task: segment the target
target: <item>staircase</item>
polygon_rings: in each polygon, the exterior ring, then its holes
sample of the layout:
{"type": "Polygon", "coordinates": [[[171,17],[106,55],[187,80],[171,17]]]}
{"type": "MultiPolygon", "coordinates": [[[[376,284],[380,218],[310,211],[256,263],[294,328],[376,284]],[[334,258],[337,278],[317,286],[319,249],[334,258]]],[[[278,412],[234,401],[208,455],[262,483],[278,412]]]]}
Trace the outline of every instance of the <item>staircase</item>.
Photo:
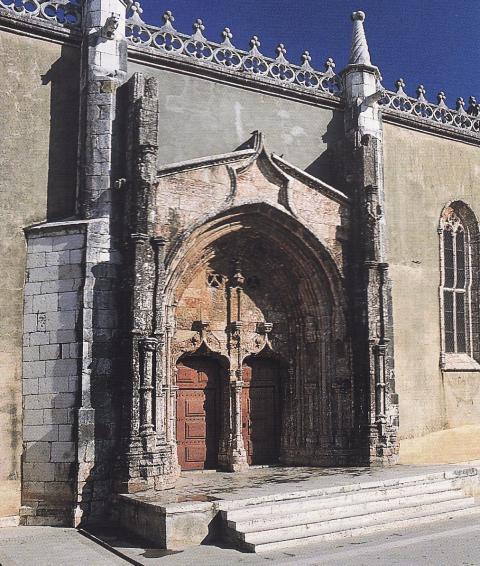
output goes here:
{"type": "Polygon", "coordinates": [[[262,498],[243,501],[243,506],[222,510],[221,515],[224,521],[226,536],[235,546],[245,551],[254,552],[268,551],[358,535],[364,535],[383,530],[420,525],[451,518],[472,515],[480,515],[480,501],[475,501],[474,494],[480,495],[478,470],[473,468],[463,470],[405,478],[400,480],[358,484],[296,494],[286,494],[283,499],[268,501],[262,498]]]}

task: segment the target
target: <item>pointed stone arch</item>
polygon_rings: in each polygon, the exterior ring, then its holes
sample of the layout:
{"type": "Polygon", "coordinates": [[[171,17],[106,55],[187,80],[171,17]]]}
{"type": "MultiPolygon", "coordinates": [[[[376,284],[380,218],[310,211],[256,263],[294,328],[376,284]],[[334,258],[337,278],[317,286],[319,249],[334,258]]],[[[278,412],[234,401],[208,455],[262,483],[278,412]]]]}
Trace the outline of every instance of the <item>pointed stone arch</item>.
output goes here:
{"type": "MultiPolygon", "coordinates": [[[[183,344],[214,344],[214,351],[229,360],[229,397],[224,399],[225,417],[224,425],[232,427],[224,437],[225,445],[221,450],[220,464],[230,469],[240,469],[246,465],[247,457],[242,436],[242,412],[243,362],[246,357],[270,350],[287,362],[282,378],[281,461],[287,464],[327,465],[348,462],[353,421],[352,406],[352,374],[350,366],[350,343],[347,334],[345,314],[346,304],[340,269],[324,244],[293,217],[269,205],[256,203],[230,209],[192,228],[186,236],[172,248],[166,258],[165,317],[167,328],[167,348],[171,369],[183,344]],[[331,406],[342,413],[332,419],[331,406]],[[209,275],[216,287],[208,288],[209,275]]],[[[166,377],[173,386],[174,378],[166,367],[166,377]]]]}

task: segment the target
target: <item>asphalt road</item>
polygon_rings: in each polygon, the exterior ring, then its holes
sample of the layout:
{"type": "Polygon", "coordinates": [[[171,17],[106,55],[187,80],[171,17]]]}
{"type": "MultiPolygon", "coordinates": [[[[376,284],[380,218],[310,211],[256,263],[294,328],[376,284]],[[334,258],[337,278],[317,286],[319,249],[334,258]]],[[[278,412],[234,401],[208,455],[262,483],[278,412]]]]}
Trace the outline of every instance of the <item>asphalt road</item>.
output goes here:
{"type": "Polygon", "coordinates": [[[39,528],[27,527],[0,530],[0,566],[98,566],[136,564],[156,566],[224,566],[235,564],[246,566],[276,564],[284,566],[373,566],[480,566],[480,513],[478,516],[438,523],[413,529],[402,529],[363,537],[359,537],[258,555],[246,554],[213,546],[203,546],[168,555],[162,550],[141,547],[138,542],[114,536],[104,538],[123,558],[106,549],[72,529],[39,528]]]}

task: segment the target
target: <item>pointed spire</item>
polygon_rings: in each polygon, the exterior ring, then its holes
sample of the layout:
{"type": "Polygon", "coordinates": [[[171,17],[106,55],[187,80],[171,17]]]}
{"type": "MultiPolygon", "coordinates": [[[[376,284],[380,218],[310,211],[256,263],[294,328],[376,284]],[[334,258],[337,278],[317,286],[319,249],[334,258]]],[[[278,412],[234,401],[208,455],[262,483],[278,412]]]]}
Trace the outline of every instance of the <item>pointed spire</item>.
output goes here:
{"type": "Polygon", "coordinates": [[[367,65],[372,66],[371,60],[366,37],[363,25],[365,18],[365,13],[361,11],[352,12],[353,29],[352,44],[349,62],[349,65],[367,65]]]}

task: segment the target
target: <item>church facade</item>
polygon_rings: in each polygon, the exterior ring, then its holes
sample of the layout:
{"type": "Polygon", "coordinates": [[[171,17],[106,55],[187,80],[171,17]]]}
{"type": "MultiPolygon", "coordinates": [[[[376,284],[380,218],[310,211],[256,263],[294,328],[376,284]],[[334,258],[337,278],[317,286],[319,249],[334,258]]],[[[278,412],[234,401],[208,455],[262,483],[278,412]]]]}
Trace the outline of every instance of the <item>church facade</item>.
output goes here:
{"type": "Polygon", "coordinates": [[[247,51],[237,49],[228,27],[218,43],[205,39],[203,22],[196,20],[191,36],[175,31],[173,14],[166,11],[162,28],[144,23],[140,3],[120,0],[0,0],[1,89],[12,104],[3,106],[0,117],[12,129],[0,152],[3,247],[0,413],[0,518],[31,524],[79,525],[106,515],[117,494],[173,487],[182,470],[220,469],[240,473],[252,465],[315,466],[389,466],[397,464],[402,440],[444,429],[480,424],[479,261],[479,195],[480,119],[477,101],[457,99],[456,110],[448,107],[442,92],[432,104],[421,86],[411,98],[401,78],[393,91],[385,90],[369,52],[362,12],[354,12],[350,60],[341,72],[329,58],[323,71],[315,70],[307,51],[298,66],[289,62],[283,44],[272,59],[262,54],[256,36],[247,51]]]}

